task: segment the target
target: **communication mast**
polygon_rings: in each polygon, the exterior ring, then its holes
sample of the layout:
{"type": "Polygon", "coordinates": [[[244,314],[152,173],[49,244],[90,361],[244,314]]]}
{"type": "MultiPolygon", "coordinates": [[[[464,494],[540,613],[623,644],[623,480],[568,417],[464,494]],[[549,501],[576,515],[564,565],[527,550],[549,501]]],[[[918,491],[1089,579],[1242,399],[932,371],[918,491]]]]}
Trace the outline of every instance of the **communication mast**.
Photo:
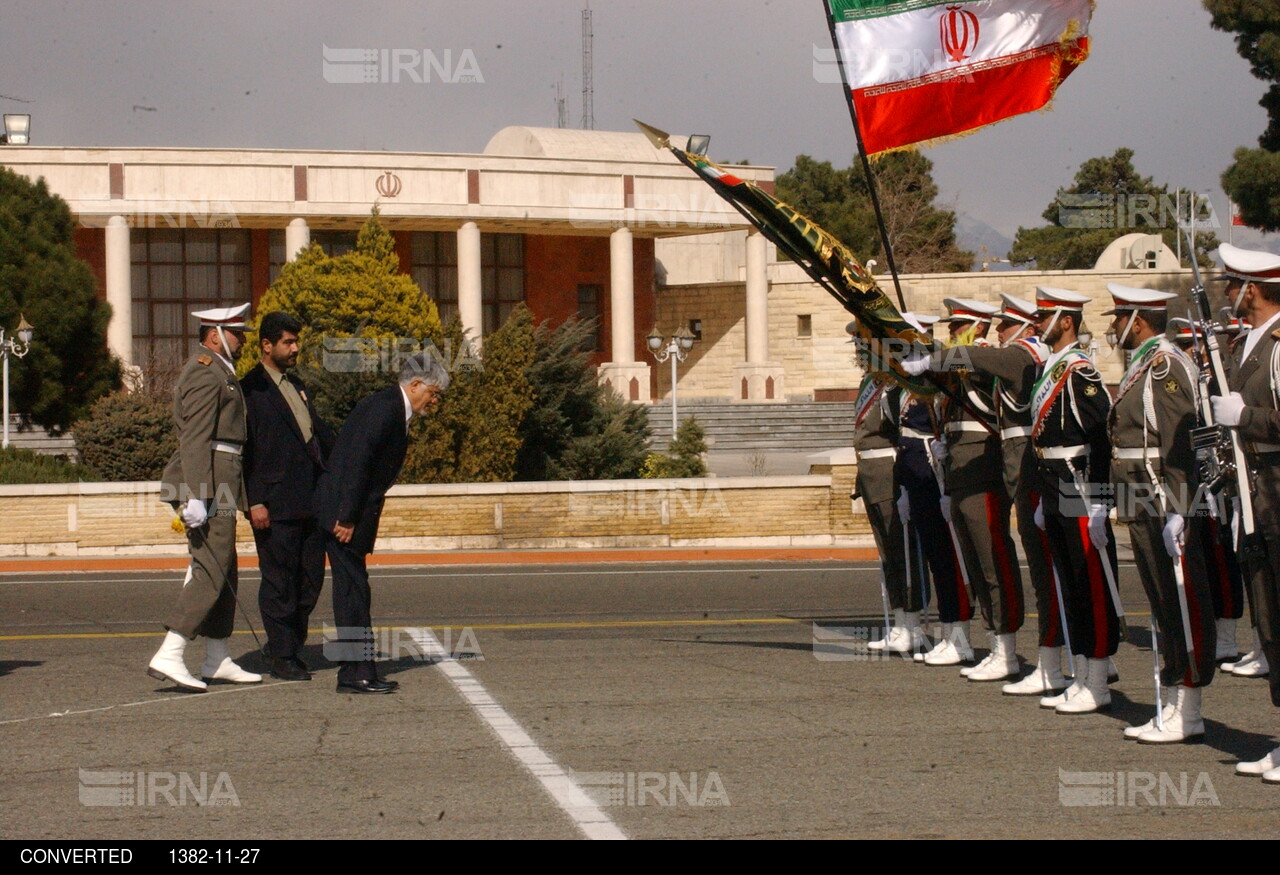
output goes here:
{"type": "Polygon", "coordinates": [[[593,41],[592,16],[588,1],[584,5],[582,13],[582,53],[583,59],[582,92],[583,105],[582,116],[582,128],[586,130],[595,130],[595,123],[593,105],[593,69],[592,46],[593,41]]]}

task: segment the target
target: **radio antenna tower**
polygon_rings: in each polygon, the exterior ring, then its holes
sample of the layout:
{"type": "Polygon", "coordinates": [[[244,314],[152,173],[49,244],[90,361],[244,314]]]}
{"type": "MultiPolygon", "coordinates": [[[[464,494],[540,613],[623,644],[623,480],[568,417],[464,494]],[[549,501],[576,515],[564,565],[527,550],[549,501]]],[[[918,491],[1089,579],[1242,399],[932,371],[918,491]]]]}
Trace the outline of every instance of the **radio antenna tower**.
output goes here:
{"type": "Polygon", "coordinates": [[[564,78],[562,73],[556,87],[556,94],[555,103],[557,111],[557,127],[563,129],[569,127],[569,119],[566,99],[564,95],[564,78]]]}
{"type": "Polygon", "coordinates": [[[593,105],[593,68],[592,45],[593,41],[592,16],[588,0],[584,5],[582,13],[582,53],[583,59],[582,92],[583,105],[582,128],[586,130],[595,130],[595,123],[593,105]]]}

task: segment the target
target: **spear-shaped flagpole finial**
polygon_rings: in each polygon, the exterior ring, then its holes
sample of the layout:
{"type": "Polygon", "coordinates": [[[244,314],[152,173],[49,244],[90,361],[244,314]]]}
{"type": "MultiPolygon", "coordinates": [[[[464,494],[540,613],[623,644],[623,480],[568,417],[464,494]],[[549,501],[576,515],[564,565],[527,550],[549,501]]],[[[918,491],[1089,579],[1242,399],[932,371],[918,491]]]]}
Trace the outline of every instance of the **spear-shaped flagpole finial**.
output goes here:
{"type": "Polygon", "coordinates": [[[657,128],[646,124],[634,118],[633,121],[655,147],[659,149],[670,149],[671,145],[669,140],[670,134],[657,128]]]}

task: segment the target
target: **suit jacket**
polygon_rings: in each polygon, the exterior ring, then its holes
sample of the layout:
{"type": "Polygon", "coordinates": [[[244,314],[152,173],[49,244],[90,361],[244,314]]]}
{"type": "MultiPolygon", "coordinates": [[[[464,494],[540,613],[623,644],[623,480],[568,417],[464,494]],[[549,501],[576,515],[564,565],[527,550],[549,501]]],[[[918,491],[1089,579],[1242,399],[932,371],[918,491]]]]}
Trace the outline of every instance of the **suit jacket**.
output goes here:
{"type": "Polygon", "coordinates": [[[318,415],[302,381],[289,372],[285,376],[305,402],[311,418],[313,435],[310,442],[304,442],[296,418],[284,397],[263,365],[259,363],[240,381],[247,410],[248,436],[244,452],[244,474],[248,504],[266,506],[273,520],[305,519],[314,516],[314,489],[335,439],[334,431],[318,415]]]}
{"type": "Polygon", "coordinates": [[[208,504],[215,502],[218,508],[247,510],[239,457],[225,453],[215,453],[214,445],[219,442],[239,446],[246,440],[246,416],[243,395],[233,373],[218,356],[203,348],[188,360],[179,377],[174,392],[174,414],[179,436],[179,447],[168,463],[162,475],[162,501],[177,505],[194,497],[208,504]]]}
{"type": "Polygon", "coordinates": [[[365,397],[349,415],[337,439],[316,491],[316,514],[319,525],[326,531],[332,531],[335,523],[354,524],[355,530],[349,547],[357,553],[366,554],[373,550],[385,495],[399,475],[408,447],[404,397],[398,385],[365,397]]]}

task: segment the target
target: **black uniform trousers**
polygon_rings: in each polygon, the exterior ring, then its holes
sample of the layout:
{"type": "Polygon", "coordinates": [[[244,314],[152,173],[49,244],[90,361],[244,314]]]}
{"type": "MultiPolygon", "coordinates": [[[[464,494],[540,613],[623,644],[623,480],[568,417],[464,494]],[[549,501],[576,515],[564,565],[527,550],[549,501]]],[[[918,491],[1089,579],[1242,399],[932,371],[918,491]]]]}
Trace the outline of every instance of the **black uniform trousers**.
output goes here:
{"type": "Polygon", "coordinates": [[[1114,571],[1117,566],[1115,543],[1109,521],[1107,525],[1108,544],[1105,552],[1097,551],[1090,539],[1087,516],[1064,517],[1053,508],[1045,512],[1046,533],[1063,592],[1070,640],[1074,654],[1096,659],[1107,658],[1115,654],[1118,647],[1120,626],[1102,562],[1109,562],[1114,571]]]}
{"type": "Polygon", "coordinates": [[[1020,541],[1027,564],[1035,598],[1038,617],[1038,638],[1040,647],[1055,648],[1063,646],[1061,615],[1051,562],[1047,538],[1035,523],[1035,513],[1040,500],[1038,484],[1039,473],[1037,459],[1032,451],[1030,437],[1014,437],[1003,440],[1005,487],[1012,501],[1020,541]]]}
{"type": "Polygon", "coordinates": [[[307,639],[309,618],[319,599],[324,582],[325,556],[324,534],[313,517],[272,521],[270,527],[253,530],[261,571],[259,606],[267,638],[267,655],[273,658],[295,658],[307,639]]]}
{"type": "Polygon", "coordinates": [[[1157,625],[1162,666],[1161,685],[1168,687],[1182,685],[1194,687],[1209,686],[1216,669],[1216,626],[1212,608],[1211,585],[1205,570],[1201,552],[1195,548],[1186,550],[1179,560],[1182,568],[1191,636],[1199,680],[1193,678],[1173,562],[1164,545],[1163,534],[1166,518],[1142,511],[1128,525],[1135,562],[1157,625]]]}
{"type": "Polygon", "coordinates": [[[1188,522],[1188,542],[1196,544],[1201,552],[1209,581],[1214,613],[1216,619],[1242,619],[1244,612],[1245,598],[1243,577],[1233,548],[1230,544],[1230,533],[1215,518],[1206,515],[1191,517],[1188,522]]]}
{"type": "Polygon", "coordinates": [[[1254,509],[1257,529],[1265,549],[1265,555],[1247,566],[1247,579],[1252,594],[1251,607],[1255,624],[1267,659],[1271,667],[1270,686],[1272,703],[1280,708],[1280,454],[1265,454],[1257,458],[1257,472],[1255,480],[1254,509]]]}
{"type": "Polygon", "coordinates": [[[330,533],[324,533],[324,543],[332,571],[334,619],[337,630],[337,640],[325,643],[326,657],[339,663],[338,682],[372,681],[377,679],[374,657],[376,650],[371,624],[371,593],[367,568],[367,555],[340,542],[330,533]]]}
{"type": "Polygon", "coordinates": [[[974,614],[973,607],[965,589],[949,528],[940,508],[941,493],[935,476],[925,455],[928,451],[919,439],[900,443],[895,473],[897,481],[907,492],[910,505],[911,525],[915,532],[918,548],[911,556],[913,580],[920,580],[919,558],[922,554],[931,572],[937,600],[939,621],[952,623],[971,620],[974,614]]]}

